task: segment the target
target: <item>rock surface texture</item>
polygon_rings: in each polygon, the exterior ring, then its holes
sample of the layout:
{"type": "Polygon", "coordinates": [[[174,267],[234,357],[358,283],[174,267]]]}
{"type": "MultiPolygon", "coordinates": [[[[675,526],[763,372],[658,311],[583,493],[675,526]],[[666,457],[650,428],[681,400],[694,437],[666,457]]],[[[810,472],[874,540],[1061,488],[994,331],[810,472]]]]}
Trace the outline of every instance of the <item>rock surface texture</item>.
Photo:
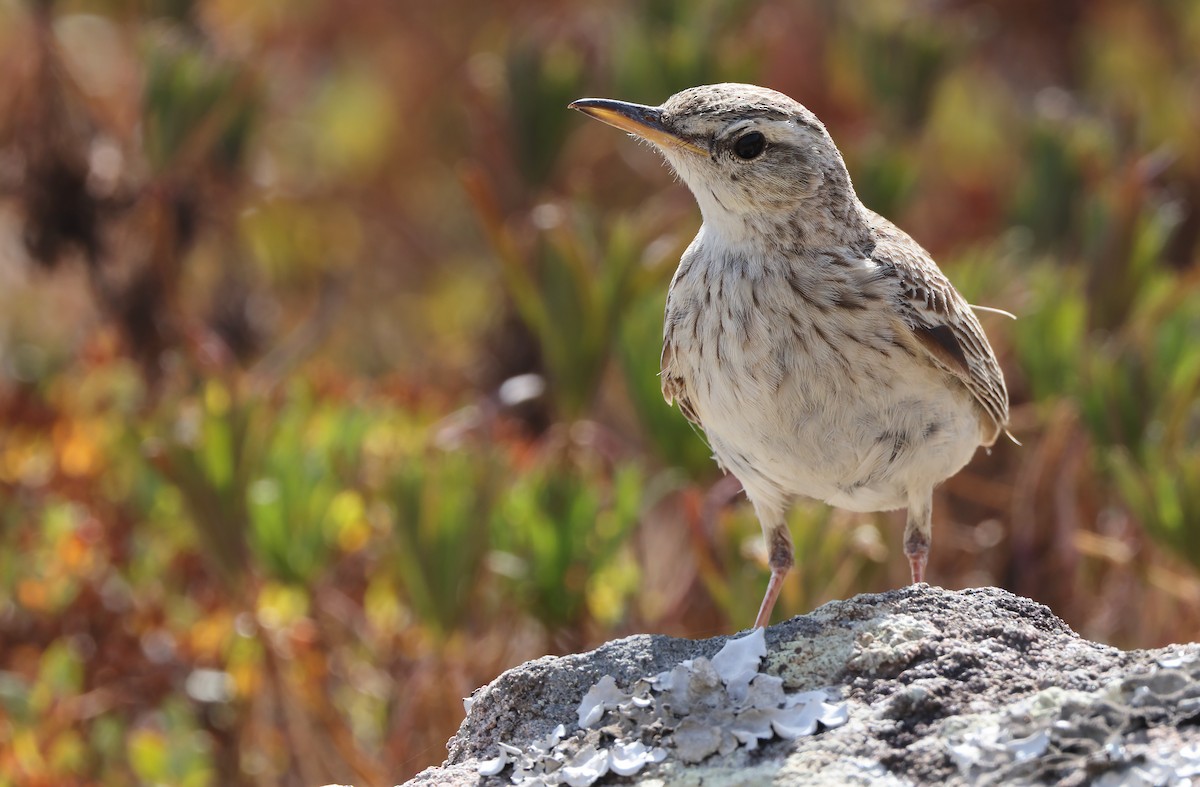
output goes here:
{"type": "Polygon", "coordinates": [[[1184,785],[1200,776],[1200,645],[1181,645],[1153,651],[1126,652],[1083,640],[1044,606],[991,587],[953,592],[922,585],[830,604],[754,635],[695,641],[639,635],[609,643],[589,653],[538,659],[508,671],[475,694],[443,766],[425,770],[410,785],[597,784],[702,785],[1004,784],[1184,785]]]}

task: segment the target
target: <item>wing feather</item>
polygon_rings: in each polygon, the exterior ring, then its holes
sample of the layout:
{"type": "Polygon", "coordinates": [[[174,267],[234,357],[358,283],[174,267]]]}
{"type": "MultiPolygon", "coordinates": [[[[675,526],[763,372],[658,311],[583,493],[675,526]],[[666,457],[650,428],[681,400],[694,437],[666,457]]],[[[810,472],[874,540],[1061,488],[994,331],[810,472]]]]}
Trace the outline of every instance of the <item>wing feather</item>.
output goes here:
{"type": "Polygon", "coordinates": [[[876,244],[871,256],[875,263],[895,274],[898,284],[900,321],[915,345],[937,366],[961,382],[974,398],[981,411],[985,444],[992,445],[1009,420],[1009,402],[1003,374],[984,332],[970,306],[943,274],[927,252],[887,220],[871,213],[876,244]]]}
{"type": "Polygon", "coordinates": [[[674,363],[674,346],[668,335],[664,342],[660,363],[661,373],[660,374],[662,393],[668,405],[678,404],[680,410],[687,419],[694,424],[702,426],[698,417],[695,412],[690,399],[685,378],[676,371],[674,363]]]}

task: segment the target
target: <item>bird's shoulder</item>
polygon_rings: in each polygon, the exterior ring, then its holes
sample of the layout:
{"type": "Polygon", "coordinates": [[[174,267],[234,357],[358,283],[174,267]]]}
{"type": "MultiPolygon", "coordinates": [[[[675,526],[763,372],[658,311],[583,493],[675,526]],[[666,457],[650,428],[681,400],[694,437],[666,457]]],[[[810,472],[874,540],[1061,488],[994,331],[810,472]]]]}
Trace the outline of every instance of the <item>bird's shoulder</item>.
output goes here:
{"type": "Polygon", "coordinates": [[[909,236],[886,219],[868,210],[867,215],[874,242],[870,257],[880,269],[895,280],[894,292],[901,333],[911,339],[909,343],[935,365],[959,380],[970,393],[982,411],[985,443],[990,445],[1008,422],[1009,410],[1008,396],[1002,372],[984,332],[971,307],[942,272],[927,251],[909,236]]]}

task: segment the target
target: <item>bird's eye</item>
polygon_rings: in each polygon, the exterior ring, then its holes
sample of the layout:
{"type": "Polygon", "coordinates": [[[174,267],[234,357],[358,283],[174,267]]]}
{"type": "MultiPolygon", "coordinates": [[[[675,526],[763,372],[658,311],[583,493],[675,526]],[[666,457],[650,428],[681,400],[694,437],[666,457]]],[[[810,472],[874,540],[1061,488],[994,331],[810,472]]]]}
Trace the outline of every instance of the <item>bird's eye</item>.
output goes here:
{"type": "Polygon", "coordinates": [[[743,135],[736,139],[733,145],[733,151],[740,158],[744,160],[751,160],[761,155],[766,146],[766,140],[763,134],[757,131],[752,131],[743,135]]]}

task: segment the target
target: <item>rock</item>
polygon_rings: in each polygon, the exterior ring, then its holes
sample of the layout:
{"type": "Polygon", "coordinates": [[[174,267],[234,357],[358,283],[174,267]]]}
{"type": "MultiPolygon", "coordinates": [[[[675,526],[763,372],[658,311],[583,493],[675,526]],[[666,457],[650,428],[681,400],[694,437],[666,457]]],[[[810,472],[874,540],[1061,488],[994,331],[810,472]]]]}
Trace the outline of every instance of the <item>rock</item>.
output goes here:
{"type": "Polygon", "coordinates": [[[475,693],[460,731],[449,741],[447,762],[418,774],[408,785],[503,785],[526,776],[525,784],[629,783],[628,773],[645,785],[992,784],[1043,782],[1065,784],[1171,784],[1200,774],[1200,645],[1128,652],[1083,640],[1042,605],[995,588],[948,591],[923,585],[828,604],[765,631],[765,646],[747,635],[695,641],[641,635],[608,643],[589,653],[533,661],[508,671],[475,693]]]}

